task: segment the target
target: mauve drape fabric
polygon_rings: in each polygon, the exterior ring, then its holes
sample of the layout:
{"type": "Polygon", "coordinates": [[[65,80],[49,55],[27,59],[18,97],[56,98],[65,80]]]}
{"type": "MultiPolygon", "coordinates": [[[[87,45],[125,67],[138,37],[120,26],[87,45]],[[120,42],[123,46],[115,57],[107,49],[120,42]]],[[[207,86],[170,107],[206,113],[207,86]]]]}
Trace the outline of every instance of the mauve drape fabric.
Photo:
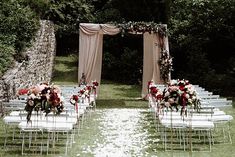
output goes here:
{"type": "Polygon", "coordinates": [[[163,82],[160,77],[160,68],[158,62],[160,55],[160,45],[159,47],[160,38],[158,34],[150,34],[147,32],[143,34],[143,44],[144,42],[143,51],[143,69],[142,88],[142,98],[144,98],[147,94],[148,92],[147,87],[148,81],[154,80],[154,83],[160,84],[163,83],[163,82]]]}
{"type": "MultiPolygon", "coordinates": [[[[105,34],[112,35],[116,35],[121,31],[115,26],[107,24],[99,24],[81,23],[79,33],[80,33],[79,40],[79,68],[78,77],[79,81],[83,73],[85,74],[87,83],[93,80],[97,80],[100,84],[101,77],[102,59],[103,39],[103,35],[105,34]]],[[[158,45],[160,38],[158,34],[154,34],[144,33],[143,35],[144,45],[143,70],[142,93],[142,97],[144,98],[148,92],[147,89],[147,82],[153,79],[155,83],[164,83],[160,78],[160,68],[158,62],[160,55],[160,46],[158,45]]],[[[169,50],[168,45],[168,39],[164,38],[166,48],[169,50]]]]}
{"type": "Polygon", "coordinates": [[[80,24],[79,37],[79,66],[78,79],[80,80],[82,73],[84,73],[86,77],[86,82],[92,82],[90,81],[95,80],[100,83],[101,76],[102,60],[103,37],[103,34],[114,35],[119,33],[121,31],[116,27],[111,25],[105,24],[98,24],[82,23],[80,24]]]}

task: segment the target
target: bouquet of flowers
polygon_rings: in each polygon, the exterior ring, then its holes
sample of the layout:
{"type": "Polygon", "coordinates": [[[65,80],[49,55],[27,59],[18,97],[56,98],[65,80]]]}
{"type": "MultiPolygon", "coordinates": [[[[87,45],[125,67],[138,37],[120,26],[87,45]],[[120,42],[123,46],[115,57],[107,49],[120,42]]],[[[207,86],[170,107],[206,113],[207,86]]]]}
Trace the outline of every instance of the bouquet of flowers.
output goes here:
{"type": "Polygon", "coordinates": [[[94,81],[92,81],[93,88],[96,88],[99,84],[96,80],[94,81]]]}
{"type": "Polygon", "coordinates": [[[152,81],[148,83],[148,87],[150,95],[157,101],[155,102],[158,102],[162,100],[163,96],[163,94],[160,89],[158,89],[156,85],[153,84],[153,81],[152,81]]]}
{"type": "Polygon", "coordinates": [[[92,81],[92,86],[94,93],[95,96],[97,92],[96,90],[99,85],[99,83],[95,80],[96,81],[92,81]]]}
{"type": "Polygon", "coordinates": [[[70,103],[75,106],[75,109],[78,114],[78,103],[79,99],[78,95],[72,95],[72,97],[70,99],[70,103]]]}
{"type": "Polygon", "coordinates": [[[193,85],[188,82],[190,81],[186,80],[172,80],[172,81],[168,83],[168,87],[164,89],[164,90],[161,94],[161,92],[152,82],[148,83],[149,87],[149,92],[151,96],[155,97],[155,99],[159,101],[157,102],[162,106],[169,108],[172,110],[173,110],[173,106],[178,112],[179,108],[178,110],[179,105],[181,108],[181,115],[185,113],[186,115],[187,107],[188,106],[193,106],[195,110],[196,108],[197,110],[200,104],[200,100],[197,95],[196,91],[193,85]]]}
{"type": "Polygon", "coordinates": [[[52,111],[53,111],[57,114],[61,113],[62,112],[64,107],[63,104],[63,100],[61,95],[61,91],[59,87],[57,86],[52,86],[54,85],[49,86],[48,84],[42,83],[43,84],[32,86],[34,87],[29,88],[25,109],[28,113],[27,118],[27,122],[29,122],[31,117],[32,112],[33,110],[37,111],[41,110],[42,111],[44,111],[45,109],[46,115],[52,111]]]}
{"type": "Polygon", "coordinates": [[[87,85],[83,88],[79,90],[81,91],[79,91],[77,96],[79,97],[77,98],[80,98],[82,102],[82,104],[87,97],[88,101],[90,101],[90,95],[92,88],[92,86],[88,85],[87,85]]]}

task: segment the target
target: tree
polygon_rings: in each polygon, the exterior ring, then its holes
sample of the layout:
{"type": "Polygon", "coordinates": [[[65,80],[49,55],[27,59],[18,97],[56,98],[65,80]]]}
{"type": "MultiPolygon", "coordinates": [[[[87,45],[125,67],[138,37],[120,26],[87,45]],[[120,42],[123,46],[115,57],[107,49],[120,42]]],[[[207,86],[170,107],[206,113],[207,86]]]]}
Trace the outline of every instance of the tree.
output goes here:
{"type": "Polygon", "coordinates": [[[94,17],[92,13],[92,11],[93,7],[85,0],[51,0],[49,4],[49,9],[46,13],[45,18],[47,18],[55,22],[56,28],[57,49],[58,54],[66,55],[74,51],[77,52],[78,50],[78,40],[79,28],[79,24],[83,22],[90,22],[94,21],[94,17]]]}
{"type": "Polygon", "coordinates": [[[0,3],[0,76],[10,67],[14,59],[14,58],[19,61],[21,61],[25,59],[25,57],[23,53],[22,53],[25,48],[30,45],[30,41],[34,38],[39,27],[39,20],[37,16],[28,6],[23,5],[18,1],[14,0],[8,1],[10,0],[2,0],[0,3]]]}
{"type": "Polygon", "coordinates": [[[61,34],[68,33],[68,34],[73,33],[78,33],[79,27],[79,23],[84,22],[90,22],[94,20],[94,18],[92,14],[91,15],[92,7],[92,6],[84,0],[59,0],[61,1],[55,0],[51,0],[49,10],[47,11],[47,15],[50,20],[54,21],[57,26],[57,31],[61,33],[61,34]]]}
{"type": "Polygon", "coordinates": [[[171,8],[171,16],[169,28],[170,28],[171,53],[175,58],[175,70],[174,77],[180,77],[185,76],[193,82],[202,85],[211,89],[220,88],[221,90],[224,86],[222,81],[218,81],[224,79],[231,74],[226,71],[230,65],[228,59],[235,56],[235,42],[234,38],[235,32],[235,1],[227,0],[192,0],[194,1],[183,0],[173,1],[171,8]],[[212,82],[216,82],[216,87],[210,83],[212,82]],[[213,74],[213,78],[209,76],[213,74]]]}
{"type": "Polygon", "coordinates": [[[7,44],[8,41],[9,45],[11,45],[19,52],[21,52],[30,42],[35,35],[39,27],[39,20],[36,15],[29,7],[22,5],[16,1],[12,0],[12,1],[3,0],[0,4],[0,28],[1,36],[5,36],[7,38],[0,38],[3,40],[8,40],[6,41],[2,41],[7,44]]]}
{"type": "Polygon", "coordinates": [[[92,2],[90,3],[94,5],[94,14],[98,16],[97,17],[96,21],[104,23],[114,21],[120,23],[124,22],[125,21],[143,21],[150,22],[152,21],[158,23],[168,23],[169,7],[170,0],[137,0],[139,1],[133,0],[89,0],[92,2]]]}

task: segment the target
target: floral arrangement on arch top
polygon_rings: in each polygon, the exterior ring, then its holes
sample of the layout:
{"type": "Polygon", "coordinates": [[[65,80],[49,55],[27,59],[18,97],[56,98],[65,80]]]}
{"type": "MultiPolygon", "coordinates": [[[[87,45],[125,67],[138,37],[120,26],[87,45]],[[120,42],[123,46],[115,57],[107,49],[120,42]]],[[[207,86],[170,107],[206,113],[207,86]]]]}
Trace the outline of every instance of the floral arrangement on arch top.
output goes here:
{"type": "Polygon", "coordinates": [[[166,36],[167,34],[167,29],[166,25],[162,24],[157,24],[153,22],[135,22],[129,21],[129,22],[121,24],[115,24],[117,27],[121,29],[122,36],[123,34],[124,36],[125,32],[129,32],[142,33],[149,32],[150,34],[153,33],[158,33],[163,36],[166,36]]]}
{"type": "Polygon", "coordinates": [[[177,112],[179,110],[178,107],[181,107],[181,116],[184,112],[186,115],[187,107],[187,106],[191,106],[195,108],[193,109],[196,109],[200,107],[200,100],[195,89],[193,85],[188,82],[190,81],[182,79],[184,80],[171,80],[168,84],[166,88],[162,91],[159,89],[157,87],[153,82],[154,81],[151,81],[148,83],[149,87],[148,86],[150,96],[156,100],[157,104],[161,106],[161,108],[170,108],[172,111],[174,107],[175,108],[177,112]]]}

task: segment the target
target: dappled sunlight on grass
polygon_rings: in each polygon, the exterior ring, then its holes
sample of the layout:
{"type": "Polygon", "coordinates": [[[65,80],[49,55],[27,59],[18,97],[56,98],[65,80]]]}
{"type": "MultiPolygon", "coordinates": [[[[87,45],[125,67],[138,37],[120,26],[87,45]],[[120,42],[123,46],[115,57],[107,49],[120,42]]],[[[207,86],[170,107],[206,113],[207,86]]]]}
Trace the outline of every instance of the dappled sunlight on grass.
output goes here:
{"type": "Polygon", "coordinates": [[[98,98],[97,103],[98,108],[146,108],[148,107],[148,103],[146,101],[136,100],[127,100],[119,99],[121,100],[117,99],[99,99],[98,98]]]}
{"type": "Polygon", "coordinates": [[[129,99],[133,99],[140,98],[141,94],[141,87],[136,85],[129,85],[111,84],[101,84],[100,89],[99,95],[99,99],[129,99]]]}
{"type": "Polygon", "coordinates": [[[57,64],[57,65],[54,69],[55,71],[62,72],[73,72],[78,69],[76,68],[78,67],[71,67],[65,64],[59,63],[61,64],[57,64]]]}
{"type": "Polygon", "coordinates": [[[63,82],[67,83],[69,82],[74,83],[78,82],[78,61],[77,56],[73,55],[69,55],[71,56],[56,56],[55,59],[55,63],[53,71],[53,77],[52,81],[55,82],[63,82]]]}
{"type": "Polygon", "coordinates": [[[99,88],[99,93],[98,97],[97,104],[98,107],[107,108],[144,108],[148,107],[147,101],[143,101],[140,96],[141,94],[141,87],[137,85],[128,85],[118,84],[112,83],[114,84],[107,83],[109,84],[104,83],[106,84],[101,84],[101,86],[99,88]]]}

